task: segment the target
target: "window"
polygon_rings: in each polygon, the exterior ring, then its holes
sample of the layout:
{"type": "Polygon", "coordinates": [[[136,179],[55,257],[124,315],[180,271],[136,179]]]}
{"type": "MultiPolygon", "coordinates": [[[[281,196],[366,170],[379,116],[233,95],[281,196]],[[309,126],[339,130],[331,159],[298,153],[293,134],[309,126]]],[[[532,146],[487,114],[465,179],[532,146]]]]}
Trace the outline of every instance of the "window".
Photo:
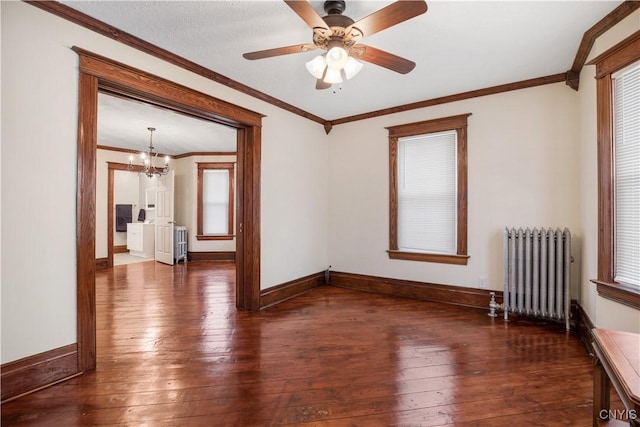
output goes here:
{"type": "Polygon", "coordinates": [[[625,284],[640,287],[640,60],[632,65],[613,75],[614,162],[615,180],[614,189],[615,211],[615,271],[614,281],[625,284]]]}
{"type": "Polygon", "coordinates": [[[467,119],[470,114],[456,116],[386,128],[389,132],[390,176],[390,240],[388,253],[390,258],[467,265],[467,245],[467,119]]]}
{"type": "Polygon", "coordinates": [[[640,38],[640,33],[636,33],[589,63],[596,65],[597,93],[599,216],[598,257],[598,276],[596,281],[600,296],[640,309],[640,268],[638,264],[640,257],[640,52],[637,48],[640,38]]]}
{"type": "Polygon", "coordinates": [[[233,238],[234,187],[233,183],[234,173],[234,163],[198,163],[198,204],[197,211],[198,223],[197,240],[229,240],[233,238]]]}

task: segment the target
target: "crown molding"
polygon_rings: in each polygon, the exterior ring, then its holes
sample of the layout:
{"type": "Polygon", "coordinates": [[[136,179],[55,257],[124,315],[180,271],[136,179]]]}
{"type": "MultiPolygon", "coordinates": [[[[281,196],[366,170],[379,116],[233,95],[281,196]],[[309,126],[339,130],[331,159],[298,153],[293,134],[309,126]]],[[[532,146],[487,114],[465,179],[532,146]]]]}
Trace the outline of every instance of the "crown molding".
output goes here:
{"type": "Polygon", "coordinates": [[[481,89],[474,90],[412,103],[365,113],[333,120],[331,125],[336,125],[392,114],[422,108],[448,103],[510,91],[565,81],[566,73],[561,73],[548,76],[535,78],[481,89]]]}
{"type": "Polygon", "coordinates": [[[112,39],[131,47],[206,78],[273,105],[323,125],[325,125],[326,120],[285,102],[236,81],[162,48],[80,12],[70,7],[56,1],[46,1],[23,0],[24,2],[112,39]]]}
{"type": "Polygon", "coordinates": [[[577,91],[579,87],[580,74],[590,52],[596,39],[640,7],[640,1],[626,0],[615,9],[598,22],[584,33],[582,40],[577,52],[571,69],[567,71],[567,78],[565,83],[570,87],[577,91]]]}
{"type": "Polygon", "coordinates": [[[333,126],[346,123],[457,101],[531,87],[564,81],[570,87],[577,90],[579,85],[579,74],[594,43],[595,39],[640,7],[640,1],[627,0],[585,32],[571,69],[567,72],[450,95],[332,120],[327,120],[252,88],[150,43],[110,25],[89,16],[56,1],[24,0],[22,1],[95,32],[206,78],[310,120],[322,125],[328,135],[333,126]]]}

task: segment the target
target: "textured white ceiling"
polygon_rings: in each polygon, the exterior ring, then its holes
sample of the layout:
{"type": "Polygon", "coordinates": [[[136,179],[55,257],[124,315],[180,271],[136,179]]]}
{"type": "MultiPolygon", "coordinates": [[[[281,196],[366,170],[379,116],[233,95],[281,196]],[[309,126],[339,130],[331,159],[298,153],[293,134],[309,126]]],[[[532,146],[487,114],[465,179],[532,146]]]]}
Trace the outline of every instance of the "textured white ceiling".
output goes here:
{"type": "Polygon", "coordinates": [[[147,149],[149,145],[150,133],[147,128],[152,127],[156,128],[153,134],[153,144],[157,152],[170,155],[198,152],[236,152],[236,130],[226,126],[135,101],[100,93],[98,99],[98,145],[135,150],[139,151],[147,149]]]}
{"type": "MultiPolygon", "coordinates": [[[[362,42],[414,61],[418,65],[410,74],[402,75],[368,63],[355,78],[344,83],[338,92],[314,90],[315,80],[306,70],[304,64],[318,53],[310,52],[252,61],[243,58],[241,53],[271,48],[311,42],[312,33],[301,18],[282,1],[236,1],[66,1],[62,3],[239,82],[328,120],[496,85],[565,72],[570,68],[584,32],[619,5],[621,1],[428,1],[429,10],[422,15],[363,39],[362,42]]],[[[345,13],[356,21],[391,3],[387,1],[348,1],[345,13]]],[[[323,16],[322,1],[311,1],[312,6],[323,16]]]]}

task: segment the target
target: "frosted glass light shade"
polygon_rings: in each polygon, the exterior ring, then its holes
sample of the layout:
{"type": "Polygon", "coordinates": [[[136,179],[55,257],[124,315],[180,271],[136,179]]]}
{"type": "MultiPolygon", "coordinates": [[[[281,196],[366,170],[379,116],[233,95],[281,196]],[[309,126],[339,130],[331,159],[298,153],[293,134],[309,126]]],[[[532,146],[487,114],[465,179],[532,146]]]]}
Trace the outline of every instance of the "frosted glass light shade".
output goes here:
{"type": "Polygon", "coordinates": [[[326,62],[328,67],[333,68],[338,70],[343,69],[349,57],[347,52],[341,47],[335,46],[330,49],[327,53],[326,62]]]}
{"type": "Polygon", "coordinates": [[[344,71],[345,73],[346,79],[350,79],[356,75],[363,67],[362,63],[356,60],[351,57],[349,57],[344,67],[344,71]]]}
{"type": "Polygon", "coordinates": [[[341,74],[341,70],[330,67],[327,67],[326,74],[323,80],[326,83],[334,84],[338,83],[342,83],[343,81],[341,74]]]}
{"type": "Polygon", "coordinates": [[[307,62],[306,67],[309,72],[313,76],[317,79],[321,79],[323,77],[324,71],[326,67],[326,61],[324,55],[319,55],[312,60],[307,62]]]}

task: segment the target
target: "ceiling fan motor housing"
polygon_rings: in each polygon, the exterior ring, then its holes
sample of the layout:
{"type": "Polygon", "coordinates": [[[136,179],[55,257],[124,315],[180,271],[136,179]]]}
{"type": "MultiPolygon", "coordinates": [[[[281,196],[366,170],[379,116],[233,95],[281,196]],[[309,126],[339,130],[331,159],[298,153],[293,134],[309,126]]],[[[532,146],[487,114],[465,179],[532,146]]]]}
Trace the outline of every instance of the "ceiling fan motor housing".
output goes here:
{"type": "Polygon", "coordinates": [[[324,10],[329,15],[322,17],[328,28],[314,28],[314,33],[313,40],[315,45],[327,50],[333,45],[339,43],[346,49],[350,48],[355,43],[355,39],[362,36],[361,32],[356,28],[352,28],[348,35],[345,30],[354,24],[354,20],[349,17],[342,14],[346,8],[345,1],[326,1],[324,4],[324,10]]]}
{"type": "Polygon", "coordinates": [[[346,4],[345,1],[334,0],[332,1],[325,1],[324,4],[324,9],[327,14],[337,14],[339,15],[343,13],[346,8],[346,4]]]}

